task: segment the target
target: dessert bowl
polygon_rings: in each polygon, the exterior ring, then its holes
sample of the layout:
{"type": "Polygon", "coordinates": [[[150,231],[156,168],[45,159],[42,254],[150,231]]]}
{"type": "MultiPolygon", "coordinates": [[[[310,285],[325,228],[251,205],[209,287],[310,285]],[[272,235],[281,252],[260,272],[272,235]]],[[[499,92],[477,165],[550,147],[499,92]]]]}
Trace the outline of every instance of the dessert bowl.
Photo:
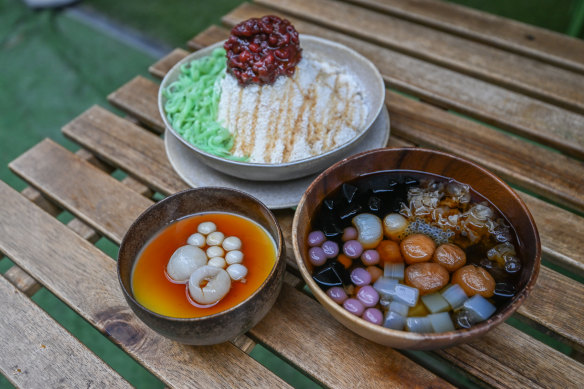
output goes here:
{"type": "MultiPolygon", "coordinates": [[[[244,179],[266,181],[284,181],[306,176],[322,171],[332,164],[354,152],[384,108],[385,88],[383,80],[379,72],[373,64],[367,59],[348,47],[317,37],[306,35],[300,35],[301,44],[304,51],[309,52],[315,52],[342,68],[349,68],[364,92],[364,100],[369,108],[364,127],[361,132],[347,142],[324,153],[307,158],[281,163],[260,163],[244,162],[220,157],[202,150],[193,145],[182,137],[172,126],[169,122],[164,108],[166,101],[163,91],[177,79],[181,71],[181,66],[189,63],[194,60],[210,55],[215,49],[222,46],[224,42],[220,42],[190,54],[175,65],[164,78],[159,89],[158,100],[159,111],[167,129],[166,136],[174,136],[186,146],[204,163],[211,167],[224,173],[244,179]]],[[[389,132],[389,121],[385,124],[389,132]]]]}
{"type": "Polygon", "coordinates": [[[301,199],[295,214],[293,224],[293,246],[298,267],[303,278],[315,297],[333,317],[352,331],[376,343],[402,349],[434,349],[448,347],[475,340],[497,325],[505,321],[523,302],[536,282],[540,264],[541,248],[537,228],[529,211],[519,196],[498,177],[474,163],[452,155],[441,152],[416,148],[390,149],[385,148],[363,152],[340,161],[319,175],[311,184],[301,199]],[[309,247],[308,237],[311,230],[311,225],[324,199],[348,182],[375,172],[384,172],[400,174],[405,171],[427,173],[437,176],[449,178],[468,185],[486,199],[502,214],[515,233],[517,255],[522,259],[521,270],[518,274],[515,295],[499,306],[489,318],[470,327],[442,332],[413,332],[392,329],[369,322],[349,312],[325,293],[313,278],[312,270],[316,268],[309,257],[309,247]]]}
{"type": "Polygon", "coordinates": [[[119,280],[124,297],[135,314],[149,327],[162,335],[179,342],[194,345],[206,345],[222,343],[246,332],[260,321],[267,313],[274,303],[281,289],[285,267],[284,243],[281,230],[273,214],[261,202],[242,192],[231,189],[215,187],[203,187],[183,191],[170,196],[151,206],[135,220],[123,238],[119,251],[117,266],[119,280]],[[216,313],[200,317],[186,318],[173,317],[157,313],[141,304],[137,299],[133,290],[132,279],[136,263],[141,251],[148,242],[169,224],[190,215],[213,212],[228,213],[247,218],[261,226],[273,240],[276,255],[274,264],[265,279],[251,295],[237,305],[216,313]]]}

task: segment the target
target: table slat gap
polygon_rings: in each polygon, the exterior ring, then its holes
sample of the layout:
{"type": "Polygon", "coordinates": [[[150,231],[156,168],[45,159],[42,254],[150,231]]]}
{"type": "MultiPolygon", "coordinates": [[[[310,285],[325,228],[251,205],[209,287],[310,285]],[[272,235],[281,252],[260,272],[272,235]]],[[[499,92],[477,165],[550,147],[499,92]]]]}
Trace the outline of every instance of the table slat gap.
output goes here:
{"type": "Polygon", "coordinates": [[[13,285],[20,291],[28,297],[32,296],[41,289],[41,285],[32,277],[25,271],[16,265],[12,265],[4,274],[4,277],[13,285]]]}

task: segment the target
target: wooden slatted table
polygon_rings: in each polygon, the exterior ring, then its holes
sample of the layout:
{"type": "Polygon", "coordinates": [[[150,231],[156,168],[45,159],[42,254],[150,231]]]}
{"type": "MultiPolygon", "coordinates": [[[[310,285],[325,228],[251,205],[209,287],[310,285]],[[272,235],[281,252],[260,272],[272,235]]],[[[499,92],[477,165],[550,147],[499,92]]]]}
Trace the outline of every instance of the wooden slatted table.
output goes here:
{"type": "MultiPolygon", "coordinates": [[[[15,263],[0,279],[0,371],[18,387],[121,387],[129,384],[31,301],[30,297],[44,286],[170,387],[284,387],[288,384],[248,355],[257,343],[265,346],[318,383],[329,387],[449,387],[467,383],[498,387],[582,387],[584,383],[583,351],[584,347],[584,283],[584,119],[584,42],[550,32],[436,0],[259,0],[234,9],[223,17],[224,26],[212,26],[189,41],[188,47],[195,50],[226,38],[230,27],[246,18],[272,14],[288,17],[301,33],[321,36],[350,46],[375,62],[388,86],[386,101],[391,116],[392,134],[388,146],[422,146],[443,150],[478,162],[514,186],[532,211],[542,238],[544,264],[534,291],[508,324],[503,324],[475,343],[433,352],[401,352],[368,342],[339,325],[302,287],[289,249],[287,280],[278,301],[265,319],[247,334],[225,344],[209,347],[191,347],[172,342],[151,331],[132,314],[119,290],[114,261],[93,244],[103,235],[118,245],[131,222],[157,198],[187,188],[168,162],[161,134],[164,128],[157,109],[158,82],[138,76],[109,95],[109,102],[126,113],[123,117],[101,107],[92,107],[64,127],[62,132],[82,147],[75,154],[50,140],[42,141],[10,164],[10,168],[31,185],[20,194],[0,181],[0,251],[15,263]],[[65,210],[76,217],[65,225],[55,218],[65,210]],[[110,174],[119,169],[128,175],[119,181],[110,174]]],[[[178,48],[151,66],[150,73],[158,79],[189,52],[178,48]]],[[[276,211],[290,249],[292,209],[276,211]]]]}

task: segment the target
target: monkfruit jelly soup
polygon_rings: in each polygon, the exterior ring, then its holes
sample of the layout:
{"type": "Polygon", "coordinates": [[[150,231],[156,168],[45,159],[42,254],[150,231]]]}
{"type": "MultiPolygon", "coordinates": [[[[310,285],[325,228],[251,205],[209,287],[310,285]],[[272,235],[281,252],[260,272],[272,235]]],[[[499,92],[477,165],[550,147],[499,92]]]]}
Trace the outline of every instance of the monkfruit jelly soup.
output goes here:
{"type": "Polygon", "coordinates": [[[268,277],[276,262],[276,245],[270,234],[260,225],[245,217],[228,213],[202,213],[184,217],[166,226],[152,238],[148,242],[140,252],[132,273],[132,291],[137,301],[145,307],[156,313],[170,317],[185,318],[203,317],[224,311],[238,305],[252,295],[268,277]],[[237,236],[241,239],[244,258],[242,264],[249,269],[245,282],[233,282],[227,295],[216,304],[209,307],[197,307],[189,301],[187,286],[183,283],[177,283],[170,280],[166,273],[167,263],[176,249],[187,244],[188,237],[197,231],[197,226],[201,223],[211,221],[226,236],[237,236]]]}
{"type": "MultiPolygon", "coordinates": [[[[520,288],[521,246],[513,227],[495,205],[468,185],[446,177],[417,171],[399,170],[367,174],[343,184],[327,196],[317,208],[311,220],[310,234],[306,238],[311,271],[315,282],[340,305],[344,301],[354,302],[364,285],[355,283],[353,271],[371,274],[365,277],[377,292],[372,292],[374,305],[363,303],[365,307],[378,311],[373,321],[388,327],[387,323],[392,323],[387,305],[392,301],[390,296],[384,305],[383,293],[375,285],[376,277],[391,278],[384,264],[380,247],[387,240],[393,240],[399,244],[412,234],[425,235],[434,241],[435,247],[454,243],[466,256],[466,264],[486,270],[494,280],[494,290],[487,300],[498,309],[510,302],[520,288]],[[362,255],[368,247],[360,241],[357,249],[350,245],[357,244],[354,231],[355,218],[363,214],[374,215],[375,220],[383,220],[388,215],[398,214],[406,219],[407,227],[399,237],[388,237],[387,229],[370,248],[378,252],[366,258],[362,255]],[[356,251],[357,255],[351,256],[350,250],[356,251]]],[[[429,313],[421,300],[424,292],[420,289],[416,302],[412,301],[407,317],[425,315],[429,313]]],[[[469,324],[459,311],[450,309],[455,328],[468,328],[469,324]]],[[[344,307],[350,312],[361,317],[362,309],[351,311],[352,307],[344,307]]],[[[396,245],[400,257],[405,255],[403,246],[396,245]]],[[[404,284],[403,266],[400,275],[395,278],[404,284]]],[[[444,270],[450,286],[452,274],[444,270]]],[[[443,289],[429,294],[444,293],[443,289]]],[[[406,274],[410,262],[406,261],[406,274]]],[[[431,258],[422,261],[436,262],[431,258]]]]}

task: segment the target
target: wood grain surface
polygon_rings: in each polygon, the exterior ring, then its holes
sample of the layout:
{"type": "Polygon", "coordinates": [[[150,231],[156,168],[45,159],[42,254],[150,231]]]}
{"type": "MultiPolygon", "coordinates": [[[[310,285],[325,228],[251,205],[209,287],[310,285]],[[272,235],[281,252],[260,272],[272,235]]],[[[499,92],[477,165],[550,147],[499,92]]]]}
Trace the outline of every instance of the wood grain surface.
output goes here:
{"type": "MultiPolygon", "coordinates": [[[[0,354],[0,372],[18,387],[38,387],[55,388],[60,387],[131,388],[129,383],[82,344],[25,295],[12,286],[4,277],[0,276],[0,340],[3,350],[0,354]]],[[[8,194],[4,191],[6,185],[0,182],[3,200],[6,196],[20,196],[16,191],[8,194]]]]}
{"type": "MultiPolygon", "coordinates": [[[[110,338],[167,384],[179,387],[207,387],[211,388],[232,387],[287,387],[286,383],[230,343],[209,347],[196,347],[181,345],[162,337],[148,328],[131,312],[122,295],[117,280],[115,261],[52,217],[31,203],[5,184],[0,182],[0,216],[4,222],[0,224],[0,250],[44,285],[99,330],[110,338]],[[43,242],[43,244],[29,244],[32,242],[43,242]]],[[[99,170],[89,170],[92,175],[106,175],[99,170]]],[[[82,197],[84,191],[78,187],[77,196],[82,197]]],[[[86,182],[75,180],[81,188],[86,182]]]]}
{"type": "Polygon", "coordinates": [[[439,0],[345,0],[345,1],[383,12],[454,34],[469,39],[474,40],[575,71],[584,72],[584,44],[582,40],[549,30],[455,4],[439,0]]]}
{"type": "Polygon", "coordinates": [[[530,97],[457,72],[398,52],[384,47],[315,25],[294,17],[290,17],[258,5],[245,3],[228,14],[221,19],[230,26],[248,18],[261,16],[268,13],[275,13],[288,18],[300,32],[318,36],[343,44],[362,54],[374,63],[389,86],[431,102],[516,133],[560,150],[584,160],[584,116],[530,97]]]}

